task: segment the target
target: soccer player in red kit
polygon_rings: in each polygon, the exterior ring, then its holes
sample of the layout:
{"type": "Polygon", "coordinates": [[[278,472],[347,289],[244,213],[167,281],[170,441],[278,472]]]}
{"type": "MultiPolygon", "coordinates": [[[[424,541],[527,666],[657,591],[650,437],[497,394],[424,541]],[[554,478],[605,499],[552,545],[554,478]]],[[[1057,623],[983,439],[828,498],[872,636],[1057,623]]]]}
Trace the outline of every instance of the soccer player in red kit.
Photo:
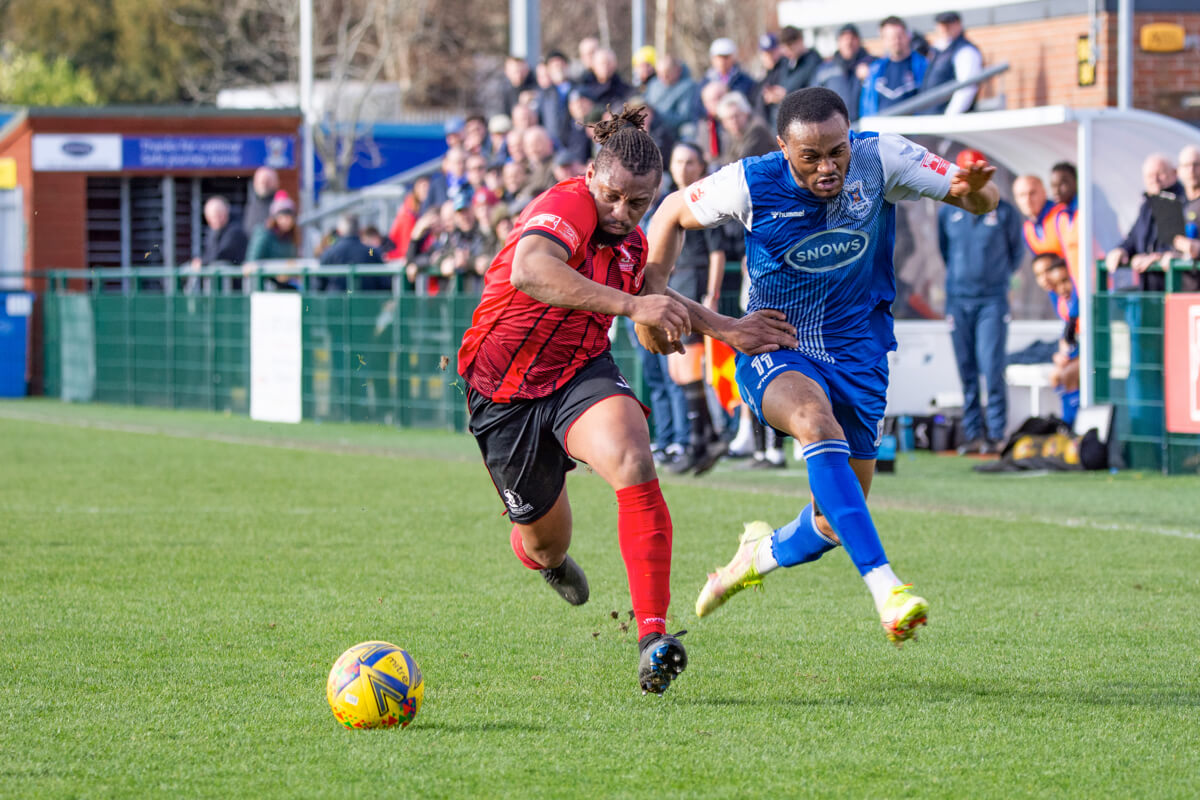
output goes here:
{"type": "Polygon", "coordinates": [[[636,108],[594,127],[595,140],[602,146],[584,175],[557,184],[530,202],[486,274],[483,295],[458,354],[459,371],[466,381],[471,433],[476,437],[489,472],[514,524],[509,541],[517,558],[544,578],[567,602],[577,606],[588,600],[588,584],[582,569],[567,553],[573,527],[564,478],[576,460],[587,464],[615,489],[618,508],[618,541],[627,572],[639,639],[638,681],[644,692],[663,693],[687,664],[686,652],[676,636],[666,634],[673,525],[654,470],[646,413],[609,353],[608,330],[615,316],[627,316],[676,343],[694,328],[751,354],[795,345],[794,332],[778,312],[766,311],[735,321],[674,294],[641,295],[647,241],[637,226],[658,192],[662,171],[661,153],[642,127],[644,112],[636,108]]]}

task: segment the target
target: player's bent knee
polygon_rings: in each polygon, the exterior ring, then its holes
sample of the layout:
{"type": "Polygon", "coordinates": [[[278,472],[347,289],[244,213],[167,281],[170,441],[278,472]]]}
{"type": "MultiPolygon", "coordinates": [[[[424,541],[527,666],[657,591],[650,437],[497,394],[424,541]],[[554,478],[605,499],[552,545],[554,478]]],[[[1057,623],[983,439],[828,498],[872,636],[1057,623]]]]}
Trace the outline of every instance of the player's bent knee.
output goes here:
{"type": "Polygon", "coordinates": [[[642,448],[627,448],[609,464],[607,470],[601,471],[602,476],[616,489],[638,485],[655,479],[656,475],[654,462],[648,447],[642,448]]]}
{"type": "Polygon", "coordinates": [[[833,415],[795,415],[790,422],[788,433],[805,445],[820,441],[845,438],[844,431],[832,416],[833,415]]]}

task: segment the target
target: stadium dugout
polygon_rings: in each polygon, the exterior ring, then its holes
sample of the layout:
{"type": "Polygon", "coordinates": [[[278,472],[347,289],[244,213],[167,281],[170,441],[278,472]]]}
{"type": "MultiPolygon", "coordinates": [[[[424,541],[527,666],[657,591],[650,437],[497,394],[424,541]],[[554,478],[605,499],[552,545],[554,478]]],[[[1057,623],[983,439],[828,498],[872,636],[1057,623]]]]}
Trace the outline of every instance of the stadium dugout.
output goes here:
{"type": "MultiPolygon", "coordinates": [[[[856,123],[857,129],[913,136],[941,137],[984,152],[991,162],[1002,165],[1016,174],[1046,175],[1053,163],[1070,160],[1078,166],[1080,263],[1094,263],[1100,253],[1118,243],[1135,220],[1142,196],[1141,163],[1146,156],[1159,151],[1172,157],[1188,144],[1200,146],[1200,130],[1173,118],[1147,111],[1110,108],[1071,108],[1063,105],[956,115],[884,116],[863,118],[856,123]]],[[[1080,336],[1081,405],[1091,405],[1094,397],[1093,377],[1094,355],[1090,336],[1080,336]]],[[[1079,282],[1081,331],[1091,331],[1091,299],[1095,291],[1095,270],[1083,270],[1079,282]]]]}

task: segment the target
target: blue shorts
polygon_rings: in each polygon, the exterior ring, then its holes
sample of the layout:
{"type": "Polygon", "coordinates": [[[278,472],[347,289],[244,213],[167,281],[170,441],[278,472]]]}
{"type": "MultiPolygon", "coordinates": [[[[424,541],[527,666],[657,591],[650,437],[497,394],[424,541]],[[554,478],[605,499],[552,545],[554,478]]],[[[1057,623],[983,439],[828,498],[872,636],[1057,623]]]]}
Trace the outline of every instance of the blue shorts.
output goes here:
{"type": "Polygon", "coordinates": [[[761,409],[763,396],[768,385],[777,377],[789,371],[799,372],[815,381],[825,392],[830,401],[834,417],[844,431],[852,458],[868,460],[875,458],[881,440],[888,382],[888,363],[886,353],[873,363],[862,364],[851,362],[829,364],[811,358],[795,350],[782,350],[751,357],[738,352],[735,359],[737,384],[742,398],[751,408],[760,421],[766,424],[761,409]]]}

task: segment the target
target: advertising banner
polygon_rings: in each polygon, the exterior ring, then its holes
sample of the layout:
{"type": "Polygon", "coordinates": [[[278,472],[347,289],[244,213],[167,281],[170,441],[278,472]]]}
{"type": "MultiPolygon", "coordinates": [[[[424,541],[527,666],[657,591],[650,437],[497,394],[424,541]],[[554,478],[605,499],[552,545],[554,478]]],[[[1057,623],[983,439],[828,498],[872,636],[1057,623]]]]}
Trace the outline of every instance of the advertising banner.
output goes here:
{"type": "Polygon", "coordinates": [[[1175,433],[1200,433],[1200,293],[1169,294],[1166,298],[1164,358],[1164,391],[1167,431],[1175,433]]]}

